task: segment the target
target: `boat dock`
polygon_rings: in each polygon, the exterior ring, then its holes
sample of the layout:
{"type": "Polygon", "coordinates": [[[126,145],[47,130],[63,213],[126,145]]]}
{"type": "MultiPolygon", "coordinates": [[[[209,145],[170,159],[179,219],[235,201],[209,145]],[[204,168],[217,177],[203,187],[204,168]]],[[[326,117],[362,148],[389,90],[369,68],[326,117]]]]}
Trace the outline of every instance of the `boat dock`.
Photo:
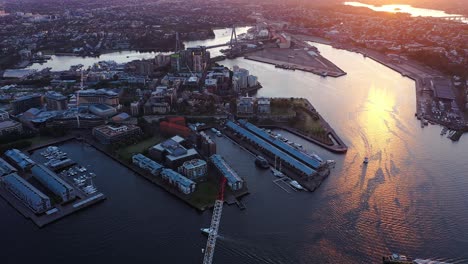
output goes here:
{"type": "Polygon", "coordinates": [[[0,187],[0,196],[12,206],[21,214],[27,219],[31,219],[38,227],[43,227],[51,223],[59,220],[80,210],[88,207],[93,205],[106,199],[105,195],[101,193],[97,193],[90,196],[85,195],[82,191],[76,190],[77,195],[78,199],[70,203],[65,204],[57,205],[52,209],[43,214],[37,215],[31,210],[23,203],[13,195],[9,191],[3,187],[0,187]]]}

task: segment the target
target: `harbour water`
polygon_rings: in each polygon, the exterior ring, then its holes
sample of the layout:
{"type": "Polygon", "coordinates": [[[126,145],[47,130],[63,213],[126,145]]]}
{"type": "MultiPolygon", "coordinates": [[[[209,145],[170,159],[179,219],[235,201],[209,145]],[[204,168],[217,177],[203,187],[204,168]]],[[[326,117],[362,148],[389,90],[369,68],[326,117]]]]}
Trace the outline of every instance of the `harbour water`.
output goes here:
{"type": "MultiPolygon", "coordinates": [[[[35,63],[26,68],[31,69],[41,70],[50,67],[54,71],[60,71],[67,70],[72,66],[82,64],[86,68],[100,61],[105,61],[112,60],[118,63],[126,63],[134,60],[149,59],[153,58],[161,52],[149,52],[127,51],[122,51],[118,52],[114,52],[102,54],[98,57],[63,56],[59,56],[53,55],[50,60],[44,63],[35,63]]],[[[215,37],[214,39],[199,41],[187,41],[183,43],[187,47],[192,47],[206,44],[215,45],[225,43],[230,40],[231,33],[231,29],[214,29],[215,37]]],[[[249,27],[236,27],[236,33],[239,34],[246,33],[249,27]]],[[[213,50],[211,55],[212,57],[220,55],[219,49],[213,50]]],[[[164,54],[170,54],[168,53],[163,53],[164,54]]]]}
{"type": "MultiPolygon", "coordinates": [[[[324,56],[349,74],[339,78],[325,78],[304,72],[281,70],[273,66],[239,58],[221,62],[228,67],[239,65],[258,77],[263,86],[257,95],[277,97],[306,97],[349,146],[347,155],[336,155],[282,132],[288,138],[305,146],[307,150],[316,152],[325,159],[337,160],[336,168],[315,193],[286,193],[275,185],[271,173],[257,169],[254,164],[254,158],[223,137],[214,137],[218,144],[218,152],[226,157],[247,181],[251,194],[242,200],[248,209],[241,211],[234,206],[224,208],[214,263],[379,263],[382,255],[397,252],[414,257],[446,260],[458,263],[468,263],[468,182],[466,157],[468,153],[468,141],[463,138],[455,143],[440,135],[441,126],[420,127],[415,117],[415,86],[413,81],[374,61],[359,54],[333,48],[327,45],[315,44],[324,56]],[[366,155],[370,161],[366,167],[361,164],[366,155]]],[[[42,229],[36,228],[33,223],[24,219],[4,201],[0,200],[1,263],[25,263],[46,260],[50,263],[112,263],[201,263],[201,250],[207,238],[199,233],[199,228],[208,226],[211,215],[209,211],[199,214],[183,203],[109,159],[91,147],[69,142],[62,149],[81,164],[88,164],[97,175],[95,184],[108,198],[105,202],[71,216],[42,229]]],[[[211,45],[216,42],[212,40],[198,43],[202,45],[211,45]]]]}
{"type": "MultiPolygon", "coordinates": [[[[395,4],[378,6],[356,2],[344,2],[345,5],[353,6],[358,7],[365,7],[371,9],[375,11],[383,12],[398,13],[408,13],[414,17],[420,16],[425,17],[457,17],[462,16],[457,14],[451,14],[444,12],[446,11],[438,10],[412,7],[411,5],[399,4],[395,4]]],[[[468,23],[468,19],[461,20],[465,23],[468,23]]]]}

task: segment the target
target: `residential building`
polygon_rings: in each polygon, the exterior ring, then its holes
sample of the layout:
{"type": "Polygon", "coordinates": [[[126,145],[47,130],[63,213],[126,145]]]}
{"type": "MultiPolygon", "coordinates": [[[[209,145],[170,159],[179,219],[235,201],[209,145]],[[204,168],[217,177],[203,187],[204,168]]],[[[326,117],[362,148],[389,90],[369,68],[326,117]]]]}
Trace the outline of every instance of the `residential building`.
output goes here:
{"type": "Polygon", "coordinates": [[[0,136],[11,134],[20,134],[24,131],[23,130],[22,124],[16,121],[10,119],[9,116],[8,112],[4,111],[5,110],[0,110],[0,136]]]}
{"type": "Polygon", "coordinates": [[[58,176],[53,172],[42,165],[37,164],[31,168],[32,176],[48,189],[56,195],[62,199],[62,202],[67,202],[74,199],[76,196],[74,188],[67,183],[58,176]]]}
{"type": "Polygon", "coordinates": [[[266,98],[262,97],[257,99],[257,113],[260,114],[270,114],[271,112],[271,110],[270,103],[271,105],[270,98],[266,98]]]}
{"type": "Polygon", "coordinates": [[[202,155],[209,157],[215,154],[216,154],[217,151],[216,142],[213,141],[209,135],[208,135],[203,131],[199,133],[197,139],[197,147],[200,151],[201,150],[202,155]]]}
{"type": "Polygon", "coordinates": [[[142,154],[135,154],[137,155],[133,155],[132,160],[133,164],[145,170],[150,172],[151,174],[155,176],[159,176],[161,171],[163,168],[163,166],[151,159],[147,157],[142,154]]]}
{"type": "Polygon", "coordinates": [[[179,173],[183,174],[183,175],[192,180],[197,180],[206,176],[207,175],[208,167],[206,161],[199,159],[195,159],[184,162],[182,166],[178,168],[179,173]]]}
{"type": "Polygon", "coordinates": [[[61,93],[55,92],[47,92],[45,96],[46,106],[48,111],[54,111],[67,110],[67,97],[62,95],[61,93]]]}
{"type": "Polygon", "coordinates": [[[102,125],[104,126],[95,127],[92,132],[94,137],[95,137],[103,144],[110,144],[130,138],[142,134],[141,128],[135,125],[102,125]]]}
{"type": "Polygon", "coordinates": [[[49,197],[48,197],[40,191],[25,180],[15,173],[12,173],[0,179],[0,181],[14,196],[20,200],[27,206],[36,214],[42,213],[51,209],[51,202],[49,197]]]}
{"type": "Polygon", "coordinates": [[[227,163],[221,155],[217,154],[216,154],[212,156],[211,155],[210,160],[212,163],[217,169],[221,175],[221,176],[226,178],[227,182],[227,185],[234,191],[236,191],[242,189],[244,185],[244,180],[238,176],[237,172],[235,172],[233,168],[227,163]]]}
{"type": "Polygon", "coordinates": [[[13,111],[13,114],[17,115],[18,114],[22,113],[30,109],[31,108],[41,108],[42,106],[42,96],[40,95],[27,95],[29,96],[24,96],[19,98],[15,100],[11,103],[13,111]]]}
{"type": "Polygon", "coordinates": [[[132,116],[139,116],[141,112],[141,106],[140,102],[136,101],[138,102],[132,102],[130,106],[130,111],[132,116]]]}
{"type": "Polygon", "coordinates": [[[240,115],[252,115],[254,112],[254,98],[252,97],[240,97],[237,101],[237,114],[240,115]]]}
{"type": "Polygon", "coordinates": [[[196,183],[171,169],[163,169],[161,173],[161,177],[172,185],[176,187],[180,191],[185,194],[190,194],[194,192],[196,187],[196,183]]]}

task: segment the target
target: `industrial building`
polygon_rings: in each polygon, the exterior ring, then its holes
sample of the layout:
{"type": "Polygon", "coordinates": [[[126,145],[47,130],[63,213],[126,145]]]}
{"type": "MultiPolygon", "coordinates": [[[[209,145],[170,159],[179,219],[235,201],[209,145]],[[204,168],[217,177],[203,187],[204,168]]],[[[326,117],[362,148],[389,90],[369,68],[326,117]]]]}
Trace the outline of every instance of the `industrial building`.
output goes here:
{"type": "Polygon", "coordinates": [[[238,134],[242,138],[247,141],[261,151],[266,155],[273,159],[279,159],[283,166],[287,166],[294,171],[299,174],[303,176],[308,177],[315,175],[316,171],[310,167],[299,161],[283,151],[277,148],[266,140],[262,139],[231,121],[226,122],[226,127],[233,132],[238,134]]]}
{"type": "Polygon", "coordinates": [[[194,149],[187,149],[180,144],[185,140],[179,136],[174,137],[154,146],[149,149],[149,153],[150,157],[160,161],[164,162],[166,166],[175,169],[179,167],[186,161],[194,159],[198,157],[198,152],[194,149]]]}
{"type": "Polygon", "coordinates": [[[36,163],[25,154],[17,149],[10,149],[5,152],[5,156],[8,160],[12,162],[14,166],[15,166],[23,171],[25,171],[31,169],[36,163]]]}
{"type": "Polygon", "coordinates": [[[308,166],[316,170],[320,168],[324,163],[317,157],[308,155],[305,153],[284,142],[283,141],[272,136],[265,131],[250,123],[245,120],[239,120],[239,123],[244,127],[256,135],[265,140],[279,149],[287,153],[291,156],[302,162],[308,166]]]}
{"type": "Polygon", "coordinates": [[[40,108],[42,105],[42,96],[40,95],[27,95],[29,96],[24,96],[17,99],[11,102],[12,108],[15,115],[22,113],[30,109],[31,108],[40,108]]]}
{"type": "Polygon", "coordinates": [[[190,194],[194,192],[196,187],[196,183],[175,171],[171,169],[163,169],[161,173],[161,177],[172,185],[177,187],[179,191],[180,191],[185,194],[190,194]]]}
{"type": "Polygon", "coordinates": [[[210,156],[210,160],[217,169],[222,176],[226,178],[228,186],[234,191],[236,191],[242,189],[244,185],[244,180],[238,176],[237,172],[235,172],[233,168],[225,161],[221,155],[217,154],[210,156]]]}
{"type": "Polygon", "coordinates": [[[58,111],[67,110],[67,97],[57,92],[49,92],[45,94],[46,107],[48,111],[58,111]]]}
{"type": "Polygon", "coordinates": [[[159,176],[161,171],[163,168],[163,166],[142,154],[135,154],[137,155],[133,155],[132,160],[133,164],[145,170],[150,172],[151,174],[155,176],[159,176]]]}
{"type": "Polygon", "coordinates": [[[12,166],[4,160],[1,157],[0,160],[0,177],[5,176],[12,173],[16,172],[17,170],[12,166]]]}
{"type": "Polygon", "coordinates": [[[130,138],[142,134],[141,128],[135,125],[121,125],[117,126],[109,125],[102,125],[104,126],[95,127],[92,132],[95,137],[103,144],[110,144],[130,138]]]}
{"type": "Polygon", "coordinates": [[[183,163],[183,165],[178,168],[179,173],[183,174],[183,175],[192,180],[197,180],[202,178],[206,176],[207,175],[208,167],[206,161],[199,159],[192,159],[194,160],[187,161],[183,163]]]}
{"type": "Polygon", "coordinates": [[[49,197],[48,197],[36,188],[15,173],[12,173],[0,179],[0,182],[15,196],[20,200],[27,206],[36,214],[42,213],[51,209],[51,202],[49,197]]]}
{"type": "Polygon", "coordinates": [[[70,186],[70,185],[60,178],[53,172],[43,166],[38,164],[32,167],[31,171],[33,176],[37,180],[48,189],[61,198],[63,202],[67,202],[75,198],[76,196],[74,188],[70,186]]]}

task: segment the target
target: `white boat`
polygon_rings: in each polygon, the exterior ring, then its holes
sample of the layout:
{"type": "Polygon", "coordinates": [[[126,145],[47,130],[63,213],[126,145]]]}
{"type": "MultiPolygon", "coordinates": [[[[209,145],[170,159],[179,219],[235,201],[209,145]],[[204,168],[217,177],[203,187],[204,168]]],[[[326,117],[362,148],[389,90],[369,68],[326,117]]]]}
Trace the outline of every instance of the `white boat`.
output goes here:
{"type": "Polygon", "coordinates": [[[271,172],[272,172],[274,176],[279,177],[279,178],[284,176],[284,174],[280,171],[276,170],[275,168],[271,168],[271,172]]]}
{"type": "Polygon", "coordinates": [[[209,228],[200,228],[200,231],[204,234],[209,235],[211,233],[211,229],[209,228]]]}
{"type": "Polygon", "coordinates": [[[290,184],[290,185],[299,190],[304,190],[304,189],[297,181],[293,180],[289,182],[290,184]]]}

